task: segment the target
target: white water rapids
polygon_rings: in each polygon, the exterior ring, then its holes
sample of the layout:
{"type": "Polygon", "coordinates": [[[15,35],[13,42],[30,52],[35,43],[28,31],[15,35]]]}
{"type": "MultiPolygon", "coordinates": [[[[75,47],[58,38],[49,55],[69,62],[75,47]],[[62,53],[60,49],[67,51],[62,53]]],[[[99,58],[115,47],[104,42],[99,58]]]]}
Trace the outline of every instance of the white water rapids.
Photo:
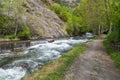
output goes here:
{"type": "Polygon", "coordinates": [[[80,43],[84,43],[84,42],[88,41],[87,37],[86,39],[71,39],[57,40],[51,43],[49,43],[46,41],[42,42],[40,41],[32,42],[30,47],[25,50],[25,51],[18,55],[6,54],[0,54],[0,66],[1,64],[0,73],[0,80],[20,80],[24,77],[26,73],[29,73],[39,69],[42,66],[46,63],[50,61],[52,61],[59,58],[62,54],[71,49],[72,49],[73,46],[80,43]],[[26,63],[28,64],[27,68],[24,68],[20,66],[23,64],[26,63]]]}

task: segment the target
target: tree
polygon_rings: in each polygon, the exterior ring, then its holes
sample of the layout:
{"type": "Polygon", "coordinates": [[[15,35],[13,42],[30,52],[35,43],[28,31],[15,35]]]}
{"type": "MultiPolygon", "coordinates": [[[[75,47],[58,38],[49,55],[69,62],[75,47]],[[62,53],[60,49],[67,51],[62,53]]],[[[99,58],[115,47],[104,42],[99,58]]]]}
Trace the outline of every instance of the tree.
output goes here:
{"type": "Polygon", "coordinates": [[[120,1],[118,0],[114,0],[113,2],[112,0],[111,9],[111,21],[113,25],[113,31],[109,34],[108,38],[110,42],[111,41],[120,42],[120,1]]]}
{"type": "Polygon", "coordinates": [[[81,2],[79,6],[75,9],[75,11],[76,9],[75,14],[77,14],[77,15],[82,17],[83,21],[82,25],[85,26],[88,31],[91,31],[95,33],[96,34],[101,34],[103,31],[105,27],[106,29],[107,24],[106,21],[107,21],[106,17],[107,19],[106,15],[105,4],[104,6],[105,2],[102,0],[81,0],[81,2]]]}
{"type": "MultiPolygon", "coordinates": [[[[23,34],[24,33],[25,33],[24,30],[26,26],[25,26],[21,24],[26,24],[27,26],[26,22],[22,22],[22,17],[20,16],[23,16],[25,12],[25,8],[22,6],[24,5],[26,0],[13,0],[15,1],[11,0],[0,0],[1,1],[0,6],[0,16],[2,16],[0,20],[0,24],[1,28],[0,26],[1,35],[12,35],[17,36],[21,31],[22,33],[23,31],[22,35],[27,35],[25,34],[23,34]]],[[[29,30],[28,28],[27,30],[29,30]]]]}

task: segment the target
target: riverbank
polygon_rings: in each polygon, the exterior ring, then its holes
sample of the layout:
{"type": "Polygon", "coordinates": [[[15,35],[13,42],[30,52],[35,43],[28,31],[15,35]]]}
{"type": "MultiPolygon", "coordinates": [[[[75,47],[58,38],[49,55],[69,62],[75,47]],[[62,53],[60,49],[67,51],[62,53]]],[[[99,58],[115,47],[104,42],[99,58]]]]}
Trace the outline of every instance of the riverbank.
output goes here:
{"type": "Polygon", "coordinates": [[[47,38],[45,39],[32,39],[26,40],[12,39],[0,39],[0,53],[2,53],[9,52],[14,54],[15,52],[15,54],[24,50],[22,49],[25,48],[30,47],[32,42],[41,41],[42,42],[43,41],[54,42],[54,39],[50,39],[49,37],[49,39],[47,38]]]}
{"type": "Polygon", "coordinates": [[[42,67],[41,69],[37,71],[32,74],[28,75],[23,79],[26,80],[63,80],[65,72],[77,56],[81,54],[81,52],[82,54],[84,50],[85,52],[85,45],[81,44],[83,45],[80,44],[76,46],[72,49],[72,50],[63,55],[62,56],[62,57],[57,60],[53,62],[51,62],[42,67]]]}
{"type": "Polygon", "coordinates": [[[120,51],[117,51],[112,47],[110,42],[106,39],[104,40],[104,44],[106,48],[107,52],[113,60],[115,65],[116,65],[116,68],[117,66],[120,70],[120,51]]]}

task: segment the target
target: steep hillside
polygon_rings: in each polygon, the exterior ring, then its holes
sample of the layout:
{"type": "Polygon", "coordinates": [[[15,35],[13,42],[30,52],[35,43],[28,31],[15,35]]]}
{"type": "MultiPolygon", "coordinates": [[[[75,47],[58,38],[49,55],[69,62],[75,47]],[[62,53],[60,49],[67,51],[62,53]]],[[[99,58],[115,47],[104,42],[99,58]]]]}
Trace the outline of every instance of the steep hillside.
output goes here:
{"type": "MultiPolygon", "coordinates": [[[[10,1],[0,1],[4,3],[0,3],[0,5],[3,11],[2,14],[9,16],[16,17],[17,21],[18,22],[21,24],[25,23],[26,24],[29,26],[30,34],[31,37],[41,36],[50,37],[62,37],[66,36],[66,34],[64,30],[65,23],[52,11],[49,8],[45,3],[44,1],[46,0],[24,0],[18,1],[18,2],[17,4],[17,0],[11,1],[13,0],[8,0],[10,1]],[[17,10],[18,8],[18,12],[17,10]]],[[[11,28],[13,28],[13,32],[15,31],[14,27],[11,28]]],[[[18,25],[19,28],[22,25],[18,25]]],[[[20,30],[17,31],[20,32],[20,30]]],[[[12,25],[13,27],[13,24],[12,25]]]]}
{"type": "Polygon", "coordinates": [[[81,0],[52,0],[59,3],[62,5],[69,7],[75,7],[79,5],[80,1],[81,0]]]}
{"type": "Polygon", "coordinates": [[[63,21],[60,20],[58,16],[47,7],[42,1],[38,0],[27,0],[27,1],[29,5],[32,9],[26,8],[26,15],[25,13],[27,23],[32,26],[30,27],[32,35],[33,35],[37,34],[42,36],[43,34],[43,36],[52,37],[52,36],[55,37],[61,37],[65,36],[65,34],[63,30],[64,26],[65,25],[63,21]]]}

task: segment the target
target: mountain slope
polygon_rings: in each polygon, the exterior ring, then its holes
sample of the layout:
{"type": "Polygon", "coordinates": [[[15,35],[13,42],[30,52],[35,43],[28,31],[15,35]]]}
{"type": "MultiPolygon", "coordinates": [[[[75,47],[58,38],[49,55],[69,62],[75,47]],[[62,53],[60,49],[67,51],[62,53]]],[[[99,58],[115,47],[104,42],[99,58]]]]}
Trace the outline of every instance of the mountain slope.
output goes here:
{"type": "Polygon", "coordinates": [[[63,37],[67,34],[65,34],[63,29],[65,25],[65,23],[61,20],[60,20],[58,16],[53,12],[40,0],[27,0],[27,1],[29,5],[32,9],[31,10],[28,8],[26,8],[26,14],[25,12],[26,22],[30,25],[32,26],[30,28],[32,35],[37,35],[49,37],[63,37]]]}
{"type": "Polygon", "coordinates": [[[64,6],[70,7],[74,7],[78,6],[81,0],[54,0],[54,1],[59,3],[64,6]]]}
{"type": "MultiPolygon", "coordinates": [[[[13,24],[9,24],[5,27],[8,29],[5,29],[9,32],[12,27],[12,32],[9,34],[4,33],[7,35],[9,35],[13,34],[13,36],[16,32],[17,36],[21,31],[24,31],[25,32],[24,28],[24,24],[27,24],[27,28],[28,26],[30,31],[30,36],[33,37],[37,37],[41,36],[48,37],[55,37],[53,38],[60,37],[65,37],[66,35],[66,31],[65,33],[64,27],[66,24],[54,13],[44,1],[45,1],[49,4],[50,2],[50,4],[55,3],[50,0],[13,0],[15,1],[11,0],[7,0],[3,1],[0,0],[1,4],[0,2],[0,15],[5,15],[5,16],[13,18],[14,22],[13,24]]],[[[1,20],[5,23],[3,24],[8,23],[3,20],[1,20]]],[[[4,36],[6,35],[2,34],[0,34],[4,36]]],[[[0,29],[2,30],[1,27],[0,29]]],[[[7,22],[7,19],[6,20],[7,22]]]]}

